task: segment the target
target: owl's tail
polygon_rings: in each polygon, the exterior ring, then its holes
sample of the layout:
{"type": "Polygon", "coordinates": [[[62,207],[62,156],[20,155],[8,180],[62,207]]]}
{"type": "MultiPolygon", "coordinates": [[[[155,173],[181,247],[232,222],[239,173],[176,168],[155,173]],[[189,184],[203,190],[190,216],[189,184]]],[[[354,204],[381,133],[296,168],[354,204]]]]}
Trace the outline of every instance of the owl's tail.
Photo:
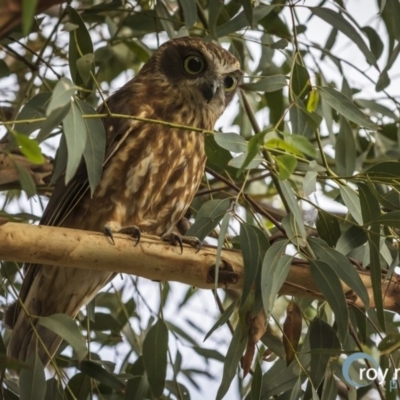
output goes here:
{"type": "Polygon", "coordinates": [[[22,285],[19,299],[6,310],[5,322],[13,331],[7,347],[7,356],[25,362],[34,354],[38,355],[44,366],[47,366],[62,342],[62,338],[52,331],[39,324],[39,318],[61,313],[75,318],[81,307],[91,301],[95,294],[115,275],[108,272],[52,266],[36,265],[29,268],[22,285]]]}
{"type": "MultiPolygon", "coordinates": [[[[7,347],[7,356],[14,359],[24,362],[28,361],[31,356],[36,353],[39,357],[43,365],[47,366],[59,347],[62,341],[61,337],[50,330],[40,325],[37,317],[27,316],[24,310],[20,309],[14,326],[10,326],[13,330],[10,340],[7,347]]],[[[8,308],[7,312],[15,313],[19,307],[17,303],[15,303],[8,308]]]]}

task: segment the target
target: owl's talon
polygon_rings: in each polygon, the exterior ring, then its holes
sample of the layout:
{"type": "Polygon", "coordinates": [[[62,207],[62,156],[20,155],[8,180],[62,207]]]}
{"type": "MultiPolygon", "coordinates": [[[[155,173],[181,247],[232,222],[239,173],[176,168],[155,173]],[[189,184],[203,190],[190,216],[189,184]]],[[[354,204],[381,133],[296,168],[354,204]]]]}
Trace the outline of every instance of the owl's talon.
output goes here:
{"type": "Polygon", "coordinates": [[[105,236],[109,237],[113,245],[115,245],[112,229],[107,225],[104,225],[103,230],[103,234],[104,232],[105,236]]]}
{"type": "Polygon", "coordinates": [[[183,244],[182,237],[174,233],[170,233],[162,236],[162,240],[169,242],[170,244],[175,246],[178,244],[179,244],[181,251],[181,255],[183,252],[183,244]]]}
{"type": "Polygon", "coordinates": [[[202,246],[202,242],[197,237],[193,236],[180,236],[174,233],[170,233],[170,234],[165,235],[161,238],[166,241],[167,241],[173,245],[179,244],[181,249],[181,255],[183,252],[183,243],[188,244],[193,247],[197,249],[196,254],[200,251],[202,246]]]}
{"type": "Polygon", "coordinates": [[[130,236],[135,239],[136,239],[136,242],[134,246],[136,247],[139,242],[141,238],[141,232],[140,228],[134,225],[132,226],[126,227],[119,230],[118,233],[121,233],[126,234],[130,236]]]}

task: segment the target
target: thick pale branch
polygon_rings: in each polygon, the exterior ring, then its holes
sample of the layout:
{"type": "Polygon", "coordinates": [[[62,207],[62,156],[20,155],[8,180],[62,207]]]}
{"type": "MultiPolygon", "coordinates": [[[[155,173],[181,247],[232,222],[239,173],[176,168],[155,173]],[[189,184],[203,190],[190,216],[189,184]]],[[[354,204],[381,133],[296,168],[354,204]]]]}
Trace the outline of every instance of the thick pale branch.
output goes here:
{"type": "MultiPolygon", "coordinates": [[[[185,245],[182,255],[179,247],[172,246],[156,237],[144,235],[136,247],[135,240],[121,234],[115,234],[115,245],[111,244],[110,240],[101,233],[54,227],[29,225],[14,223],[3,220],[0,226],[0,259],[11,261],[36,263],[119,272],[131,274],[158,281],[176,281],[201,288],[210,289],[214,287],[213,279],[216,255],[216,248],[204,246],[197,254],[195,249],[185,245]]],[[[293,264],[280,294],[316,298],[322,298],[311,276],[309,267],[304,264],[293,264]]],[[[222,262],[219,279],[219,287],[241,290],[243,282],[243,260],[240,252],[225,250],[222,253],[222,262]]],[[[384,294],[384,308],[400,313],[400,280],[396,277],[395,281],[382,281],[382,290],[384,294]]],[[[343,284],[343,290],[349,303],[361,307],[362,303],[350,288],[343,284]]],[[[360,276],[369,292],[372,306],[373,298],[370,273],[359,271],[360,276]]]]}

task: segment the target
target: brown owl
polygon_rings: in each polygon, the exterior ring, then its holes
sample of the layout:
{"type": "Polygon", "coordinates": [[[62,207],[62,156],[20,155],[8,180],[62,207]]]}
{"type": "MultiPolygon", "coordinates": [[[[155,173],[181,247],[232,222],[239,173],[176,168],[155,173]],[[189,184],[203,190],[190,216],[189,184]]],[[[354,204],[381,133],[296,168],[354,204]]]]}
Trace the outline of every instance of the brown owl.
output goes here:
{"type": "MultiPolygon", "coordinates": [[[[107,117],[103,120],[107,135],[106,155],[101,180],[91,198],[84,165],[80,168],[74,178],[65,186],[63,175],[56,184],[55,190],[44,213],[41,224],[96,231],[119,232],[141,232],[161,236],[169,234],[188,208],[199,186],[204,170],[206,158],[204,147],[204,138],[201,133],[137,120],[107,117]]],[[[99,109],[100,113],[123,114],[209,130],[213,130],[214,124],[233,97],[242,76],[238,60],[228,52],[215,44],[203,42],[200,38],[185,37],[171,40],[160,47],[132,80],[110,97],[99,109]]],[[[75,317],[81,307],[89,302],[103,286],[116,275],[109,272],[41,265],[28,265],[18,300],[7,309],[5,321],[13,330],[8,349],[8,356],[24,361],[36,348],[42,361],[46,366],[61,343],[61,338],[37,323],[37,317],[63,313],[75,317]]]]}

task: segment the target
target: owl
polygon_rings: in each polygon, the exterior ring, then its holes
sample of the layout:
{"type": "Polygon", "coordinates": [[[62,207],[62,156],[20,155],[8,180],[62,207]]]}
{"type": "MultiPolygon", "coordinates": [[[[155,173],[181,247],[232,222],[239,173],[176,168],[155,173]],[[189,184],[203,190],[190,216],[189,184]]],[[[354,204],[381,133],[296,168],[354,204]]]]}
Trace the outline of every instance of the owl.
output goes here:
{"type": "MultiPolygon", "coordinates": [[[[113,232],[140,233],[163,236],[168,235],[183,216],[190,205],[202,178],[206,160],[204,136],[201,132],[180,128],[175,125],[212,130],[217,120],[231,101],[241,80],[242,74],[238,60],[223,48],[195,37],[184,37],[171,40],[162,45],[144,65],[137,75],[109,98],[99,108],[99,112],[111,115],[103,119],[106,132],[106,150],[101,179],[97,188],[91,197],[85,166],[81,166],[72,180],[66,186],[64,175],[59,178],[41,221],[43,225],[59,226],[92,231],[106,231],[110,236],[113,232]],[[167,122],[174,125],[160,124],[126,118],[115,118],[112,114],[117,114],[167,122]]],[[[48,364],[60,345],[62,339],[51,331],[38,324],[38,317],[61,313],[75,317],[82,306],[88,303],[116,274],[109,272],[42,265],[27,265],[19,297],[6,311],[5,322],[12,330],[7,352],[10,357],[24,361],[36,350],[44,365],[48,364]]]]}

